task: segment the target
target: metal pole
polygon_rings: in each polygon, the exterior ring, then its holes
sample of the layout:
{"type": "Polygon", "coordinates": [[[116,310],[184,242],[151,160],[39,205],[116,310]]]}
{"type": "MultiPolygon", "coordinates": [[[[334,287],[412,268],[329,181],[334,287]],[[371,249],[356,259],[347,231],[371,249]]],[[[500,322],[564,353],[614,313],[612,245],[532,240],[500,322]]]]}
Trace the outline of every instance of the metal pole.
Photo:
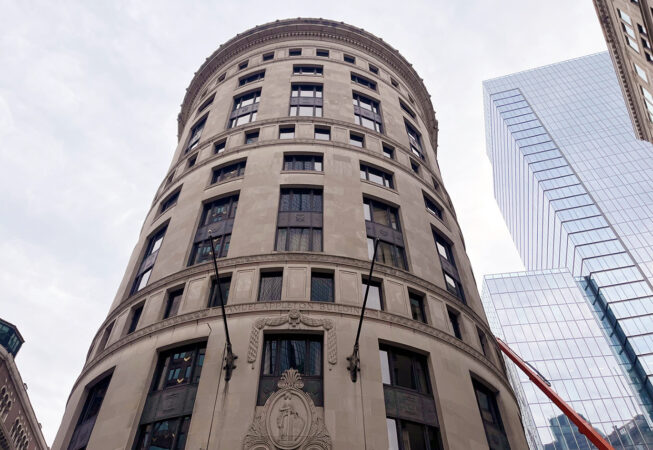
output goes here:
{"type": "Polygon", "coordinates": [[[357,381],[357,372],[360,371],[359,346],[359,339],[360,335],[369,292],[370,283],[374,268],[376,258],[379,239],[375,237],[374,244],[374,248],[372,260],[367,282],[361,314],[359,320],[357,332],[352,355],[346,359],[349,361],[348,369],[353,383],[357,381]]]}
{"type": "Polygon", "coordinates": [[[215,251],[215,246],[214,237],[209,229],[209,237],[211,241],[211,251],[213,262],[213,264],[216,280],[215,286],[218,292],[221,308],[226,340],[226,347],[227,345],[225,360],[225,364],[224,368],[225,372],[225,381],[229,381],[233,371],[236,368],[235,363],[237,356],[233,354],[232,349],[224,303],[220,282],[216,256],[215,251]]]}

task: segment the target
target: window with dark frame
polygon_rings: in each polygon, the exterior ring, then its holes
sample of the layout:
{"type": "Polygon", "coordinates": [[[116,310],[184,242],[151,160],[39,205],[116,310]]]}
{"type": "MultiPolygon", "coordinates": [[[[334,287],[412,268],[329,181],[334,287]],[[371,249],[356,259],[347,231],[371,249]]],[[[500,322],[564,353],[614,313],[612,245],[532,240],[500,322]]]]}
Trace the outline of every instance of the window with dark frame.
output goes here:
{"type": "Polygon", "coordinates": [[[279,129],[279,139],[291,139],[295,137],[295,126],[293,125],[289,125],[285,126],[281,126],[279,129]]]}
{"type": "Polygon", "coordinates": [[[267,272],[261,272],[260,276],[258,296],[258,301],[281,301],[282,289],[283,271],[269,271],[267,272]]]}
{"type": "Polygon", "coordinates": [[[354,110],[355,123],[383,134],[383,124],[379,102],[370,98],[354,92],[352,99],[354,110]]]}
{"type": "Polygon", "coordinates": [[[352,64],[355,64],[356,60],[356,59],[354,56],[346,54],[344,54],[343,57],[344,62],[352,64]]]}
{"type": "Polygon", "coordinates": [[[399,221],[398,209],[384,203],[374,200],[368,198],[364,198],[363,206],[366,223],[368,255],[371,260],[374,253],[374,238],[378,236],[379,240],[376,256],[376,262],[407,270],[407,263],[403,241],[403,236],[399,221]]]}
{"type": "Polygon", "coordinates": [[[323,127],[315,126],[314,131],[314,139],[318,140],[329,141],[330,141],[331,137],[331,131],[329,127],[323,127]]]}
{"type": "Polygon", "coordinates": [[[323,201],[321,189],[301,188],[281,188],[280,197],[275,251],[291,251],[314,252],[322,251],[322,219],[323,201]]]}
{"type": "Polygon", "coordinates": [[[178,314],[181,303],[183,296],[184,289],[182,288],[169,292],[168,294],[163,319],[176,316],[178,314]]]}
{"type": "Polygon", "coordinates": [[[176,205],[178,199],[180,194],[181,188],[179,188],[176,190],[164,199],[161,203],[159,212],[162,213],[168,210],[174,206],[176,205]]]}
{"type": "Polygon", "coordinates": [[[386,400],[386,405],[396,405],[390,409],[386,408],[386,419],[389,444],[391,449],[406,450],[416,449],[425,450],[442,450],[442,443],[435,405],[430,385],[427,361],[425,356],[406,350],[382,344],[379,348],[381,367],[381,378],[384,385],[384,397],[394,398],[398,393],[404,397],[409,397],[411,401],[406,403],[386,400]],[[411,417],[415,421],[408,421],[401,418],[406,416],[411,417]],[[420,408],[416,411],[412,404],[420,404],[420,408]]]}
{"type": "Polygon", "coordinates": [[[284,156],[284,162],[283,171],[323,171],[323,159],[322,155],[286,154],[284,156]]]}
{"type": "MultiPolygon", "coordinates": [[[[220,276],[219,280],[220,290],[222,294],[222,298],[225,305],[228,303],[229,296],[231,283],[231,275],[223,275],[225,276],[220,276]]],[[[214,277],[211,280],[211,290],[210,288],[208,307],[214,307],[221,306],[220,300],[220,296],[216,287],[216,281],[214,277]]]]}
{"type": "Polygon", "coordinates": [[[248,60],[241,62],[238,66],[238,70],[243,70],[248,67],[248,60]]]}
{"type": "Polygon", "coordinates": [[[224,139],[214,144],[214,154],[219,154],[223,152],[224,152],[226,145],[226,139],[224,139]]]}
{"type": "Polygon", "coordinates": [[[424,304],[424,296],[413,292],[409,292],[409,300],[412,318],[415,320],[425,323],[428,323],[424,304]]]}
{"type": "Polygon", "coordinates": [[[319,76],[323,75],[323,66],[319,65],[293,65],[293,75],[308,75],[319,76]]]}
{"type": "Polygon", "coordinates": [[[274,59],[274,52],[270,52],[262,55],[262,60],[265,61],[269,61],[273,59],[274,59]]]}
{"type": "Polygon", "coordinates": [[[293,49],[289,49],[289,56],[301,56],[302,52],[302,49],[300,48],[295,48],[293,49]]]}
{"type": "Polygon", "coordinates": [[[450,324],[451,324],[452,330],[455,337],[460,340],[464,340],[463,339],[460,322],[460,314],[457,312],[447,307],[447,312],[450,324]]]}
{"type": "Polygon", "coordinates": [[[239,78],[239,86],[243,86],[257,81],[263,80],[265,76],[265,70],[261,70],[247,75],[242,76],[244,77],[239,78]]]}
{"type": "Polygon", "coordinates": [[[396,88],[400,87],[399,86],[399,83],[395,79],[391,77],[390,79],[391,83],[392,86],[396,88]]]}
{"type": "Polygon", "coordinates": [[[205,205],[204,206],[197,232],[196,232],[190,258],[189,265],[203,263],[211,260],[211,250],[212,246],[209,232],[211,231],[214,237],[213,241],[216,258],[227,257],[233,223],[236,214],[239,196],[238,194],[221,198],[205,205]]]}
{"type": "Polygon", "coordinates": [[[325,49],[317,49],[316,52],[316,56],[321,57],[326,57],[328,58],[330,53],[329,50],[325,49]]]}
{"type": "Polygon", "coordinates": [[[364,140],[365,142],[364,136],[353,132],[350,132],[349,139],[349,144],[360,148],[364,148],[364,140]]]}
{"type": "Polygon", "coordinates": [[[399,100],[400,106],[402,110],[412,118],[415,119],[416,117],[416,115],[412,109],[406,105],[403,101],[399,100]]]}
{"type": "Polygon", "coordinates": [[[497,400],[497,392],[492,390],[483,383],[473,378],[472,381],[479,410],[486,434],[490,450],[511,450],[502,421],[497,400]]]}
{"type": "Polygon", "coordinates": [[[383,154],[386,157],[392,159],[394,159],[394,148],[386,144],[383,144],[382,148],[383,154]]]}
{"type": "Polygon", "coordinates": [[[174,176],[175,172],[173,171],[168,177],[166,181],[165,186],[167,186],[171,184],[174,178],[174,176]]]}
{"type": "Polygon", "coordinates": [[[197,154],[194,155],[188,158],[187,164],[187,168],[189,169],[193,167],[195,165],[197,158],[197,154]]]}
{"type": "Polygon", "coordinates": [[[203,111],[207,108],[213,103],[215,96],[215,94],[213,94],[200,105],[197,111],[197,114],[201,113],[203,111]]]}
{"type": "Polygon", "coordinates": [[[208,116],[205,116],[195,123],[191,129],[187,144],[183,154],[186,154],[198,146],[201,136],[204,127],[208,116]]]}
{"type": "Polygon", "coordinates": [[[256,130],[252,130],[245,133],[245,142],[243,142],[247,145],[252,144],[258,142],[259,138],[259,131],[257,128],[256,130]]]}
{"type": "Polygon", "coordinates": [[[112,373],[105,376],[86,389],[87,393],[82,409],[68,446],[68,450],[86,450],[91,433],[107,392],[112,377],[112,373]]]}
{"type": "Polygon", "coordinates": [[[226,77],[226,73],[227,72],[223,73],[218,77],[217,82],[219,83],[223,81],[226,77]]]}
{"type": "Polygon", "coordinates": [[[373,73],[378,75],[379,71],[378,67],[375,66],[371,64],[369,64],[369,71],[373,73]]]}
{"type": "Polygon", "coordinates": [[[130,334],[135,331],[137,327],[143,311],[144,306],[144,302],[131,309],[130,316],[130,323],[126,334],[130,334]]]}
{"type": "Polygon", "coordinates": [[[384,306],[382,284],[380,281],[370,280],[363,276],[361,287],[361,302],[363,302],[366,290],[368,285],[369,285],[368,297],[367,301],[366,308],[378,310],[384,310],[384,306]]]}
{"type": "Polygon", "coordinates": [[[323,406],[323,353],[322,345],[323,337],[319,334],[266,334],[264,338],[261,369],[257,399],[257,406],[262,406],[269,397],[278,389],[277,384],[284,372],[290,369],[294,369],[298,371],[304,383],[302,390],[310,396],[315,406],[319,407],[323,406]]]}
{"type": "Polygon", "coordinates": [[[380,169],[375,168],[363,163],[360,163],[360,175],[361,179],[392,189],[394,189],[393,175],[380,169]]]}
{"type": "Polygon", "coordinates": [[[421,135],[407,122],[405,122],[405,126],[409,140],[411,151],[414,155],[422,159],[425,159],[423,152],[421,139],[421,135]]]}
{"type": "Polygon", "coordinates": [[[353,72],[351,72],[351,81],[357,84],[376,91],[377,87],[377,83],[367,78],[353,72]]]}
{"type": "Polygon", "coordinates": [[[437,252],[439,256],[440,261],[443,271],[443,275],[446,287],[448,291],[459,299],[462,303],[466,304],[465,298],[454,257],[452,246],[447,239],[434,230],[433,229],[433,234],[437,252]]]}
{"type": "Polygon", "coordinates": [[[246,160],[242,160],[237,162],[217,167],[218,168],[213,169],[212,174],[211,184],[220,183],[231,179],[240,177],[244,176],[246,165],[246,160]]]}
{"type": "Polygon", "coordinates": [[[411,159],[410,162],[412,171],[417,175],[421,174],[420,173],[420,168],[419,163],[416,162],[411,159]]]}
{"type": "Polygon", "coordinates": [[[479,343],[481,347],[482,352],[484,356],[489,357],[487,349],[487,338],[484,332],[478,327],[477,328],[477,334],[479,339],[479,343]]]}
{"type": "Polygon", "coordinates": [[[234,98],[234,103],[231,114],[230,112],[229,128],[231,128],[256,121],[257,112],[261,94],[261,89],[257,90],[240,95],[234,98]]]}
{"type": "Polygon", "coordinates": [[[440,185],[438,181],[437,181],[435,177],[432,177],[432,181],[434,189],[435,190],[437,191],[439,189],[440,185]]]}
{"type": "MultiPolygon", "coordinates": [[[[181,398],[191,398],[190,390],[195,390],[199,382],[206,352],[206,342],[202,342],[169,350],[160,354],[147,403],[159,405],[153,415],[149,410],[151,416],[160,418],[164,406],[160,404],[161,392],[171,389],[175,389],[181,398]]],[[[165,419],[141,424],[135,442],[134,450],[180,450],[184,449],[191,419],[191,415],[194,402],[176,408],[178,416],[169,417],[165,419]]],[[[145,415],[140,422],[146,420],[145,415]]]]}
{"type": "Polygon", "coordinates": [[[334,302],[334,276],[333,272],[327,272],[311,271],[311,287],[310,300],[318,302],[334,302]]]}
{"type": "Polygon", "coordinates": [[[134,294],[144,288],[147,284],[149,279],[166,231],[167,226],[164,226],[153,234],[148,240],[147,246],[132,287],[131,294],[134,294]]]}
{"type": "Polygon", "coordinates": [[[428,212],[442,220],[443,217],[442,212],[442,208],[439,207],[434,200],[427,195],[428,194],[423,193],[423,197],[426,209],[428,212]]]}
{"type": "Polygon", "coordinates": [[[290,116],[316,117],[322,117],[323,107],[323,98],[322,85],[318,84],[293,84],[291,88],[290,106],[289,113],[290,116]]]}

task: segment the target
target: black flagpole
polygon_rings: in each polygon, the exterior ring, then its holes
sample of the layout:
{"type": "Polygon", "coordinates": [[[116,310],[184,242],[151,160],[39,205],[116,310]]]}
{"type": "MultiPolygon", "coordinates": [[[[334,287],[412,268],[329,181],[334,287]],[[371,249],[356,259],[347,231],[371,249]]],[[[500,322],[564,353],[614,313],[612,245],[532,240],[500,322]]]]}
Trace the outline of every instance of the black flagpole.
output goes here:
{"type": "Polygon", "coordinates": [[[232,375],[233,369],[236,369],[235,361],[238,357],[232,353],[232,349],[225,309],[220,283],[215,250],[214,237],[209,229],[209,237],[211,241],[211,252],[213,261],[213,265],[216,279],[216,287],[219,296],[225,332],[227,349],[226,348],[225,364],[224,368],[225,372],[225,381],[229,381],[232,375]]]}
{"type": "Polygon", "coordinates": [[[355,341],[352,355],[346,359],[349,361],[348,368],[352,382],[356,382],[357,378],[357,374],[360,370],[359,347],[359,339],[369,291],[369,289],[374,268],[379,240],[378,238],[375,238],[374,243],[374,248],[372,261],[366,287],[363,304],[360,317],[355,341]]]}

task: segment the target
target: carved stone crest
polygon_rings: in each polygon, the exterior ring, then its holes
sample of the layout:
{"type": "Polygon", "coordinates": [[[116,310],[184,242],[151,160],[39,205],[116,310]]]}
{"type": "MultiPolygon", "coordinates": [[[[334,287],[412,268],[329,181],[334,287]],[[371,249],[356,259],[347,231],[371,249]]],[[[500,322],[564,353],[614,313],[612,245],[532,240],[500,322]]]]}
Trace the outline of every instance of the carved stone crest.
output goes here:
{"type": "Polygon", "coordinates": [[[323,421],[317,414],[316,408],[310,397],[302,389],[304,384],[299,373],[294,369],[288,369],[283,373],[278,385],[279,390],[269,397],[264,406],[262,412],[256,416],[243,440],[243,450],[330,450],[332,446],[331,439],[323,421]]]}
{"type": "Polygon", "coordinates": [[[265,327],[278,326],[287,324],[292,328],[296,328],[301,324],[310,327],[320,327],[325,330],[325,334],[327,350],[327,361],[330,366],[337,364],[337,344],[333,321],[330,319],[318,319],[302,314],[298,309],[291,309],[287,315],[257,319],[251,331],[247,357],[247,360],[250,364],[256,362],[257,358],[259,338],[260,333],[265,327]]]}

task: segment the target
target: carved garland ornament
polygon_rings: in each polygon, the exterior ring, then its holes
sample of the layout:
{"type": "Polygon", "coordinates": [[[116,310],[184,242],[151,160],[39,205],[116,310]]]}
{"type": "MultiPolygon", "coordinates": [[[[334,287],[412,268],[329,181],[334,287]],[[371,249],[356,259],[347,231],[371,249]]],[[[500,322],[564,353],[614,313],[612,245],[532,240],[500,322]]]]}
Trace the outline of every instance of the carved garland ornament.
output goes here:
{"type": "Polygon", "coordinates": [[[327,362],[331,365],[337,364],[337,344],[333,321],[330,319],[316,319],[303,314],[297,309],[292,309],[287,315],[257,319],[251,331],[247,357],[247,361],[253,364],[257,359],[259,337],[262,330],[268,326],[279,326],[287,323],[292,328],[296,328],[301,324],[311,327],[322,327],[325,331],[327,346],[327,362]]]}
{"type": "Polygon", "coordinates": [[[288,369],[283,373],[278,385],[279,390],[269,397],[264,406],[263,411],[254,418],[243,441],[243,450],[331,450],[332,442],[323,420],[318,415],[314,404],[309,395],[302,391],[304,384],[299,373],[294,369],[288,369]]]}

